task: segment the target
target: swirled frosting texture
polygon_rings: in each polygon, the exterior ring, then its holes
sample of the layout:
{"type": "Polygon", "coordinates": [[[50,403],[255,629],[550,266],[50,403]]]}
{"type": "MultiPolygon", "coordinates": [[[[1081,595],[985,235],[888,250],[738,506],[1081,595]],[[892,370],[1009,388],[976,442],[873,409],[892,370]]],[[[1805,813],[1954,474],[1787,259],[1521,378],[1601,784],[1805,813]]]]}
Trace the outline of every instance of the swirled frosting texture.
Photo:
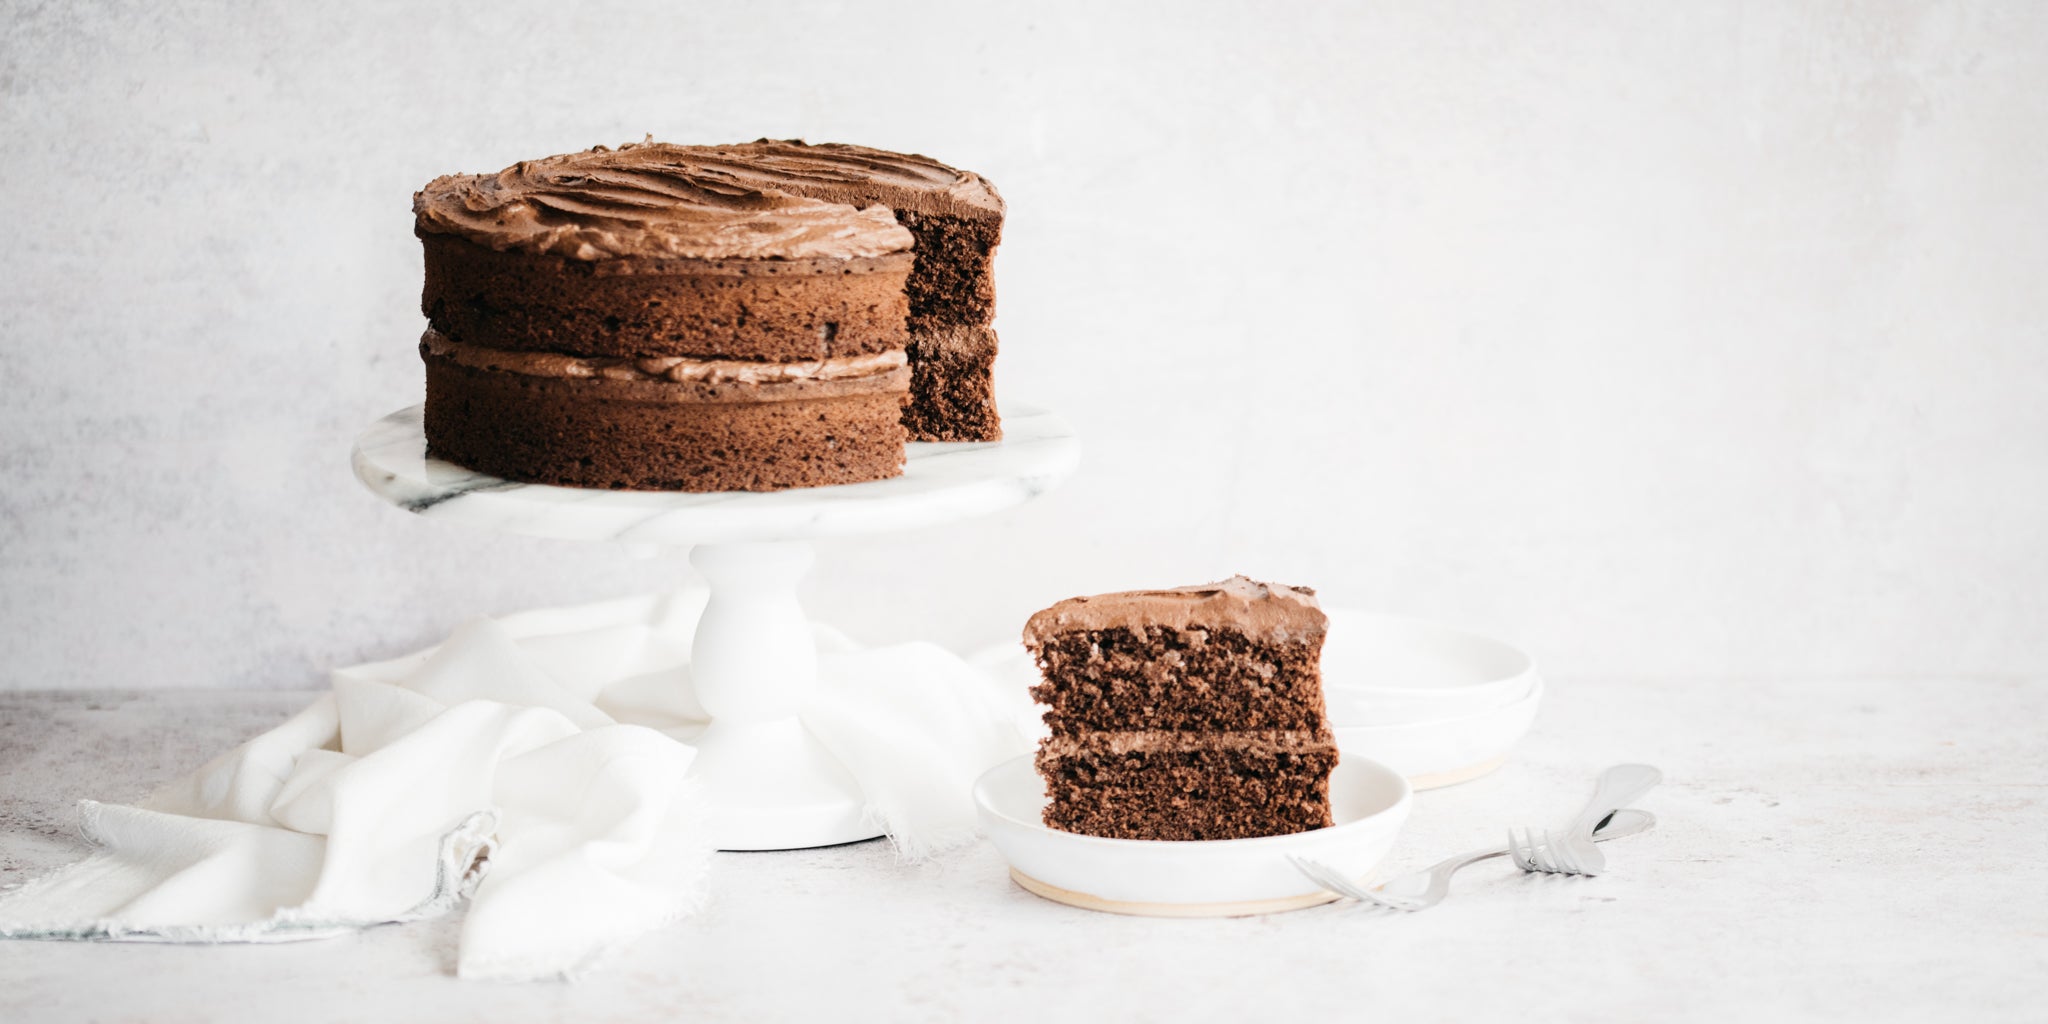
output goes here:
{"type": "Polygon", "coordinates": [[[904,154],[839,143],[808,144],[799,140],[762,139],[750,143],[716,146],[678,147],[708,177],[735,187],[784,191],[813,198],[864,206],[877,203],[897,209],[922,213],[961,214],[973,210],[1000,215],[1006,206],[987,179],[919,154],[904,154]]]}
{"type": "Polygon", "coordinates": [[[770,188],[767,178],[746,179],[703,163],[703,148],[649,142],[523,161],[494,174],[442,176],[414,196],[417,232],[457,235],[499,251],[516,250],[590,261],[618,258],[775,259],[846,259],[878,256],[910,249],[913,238],[886,206],[834,202],[770,188]]]}

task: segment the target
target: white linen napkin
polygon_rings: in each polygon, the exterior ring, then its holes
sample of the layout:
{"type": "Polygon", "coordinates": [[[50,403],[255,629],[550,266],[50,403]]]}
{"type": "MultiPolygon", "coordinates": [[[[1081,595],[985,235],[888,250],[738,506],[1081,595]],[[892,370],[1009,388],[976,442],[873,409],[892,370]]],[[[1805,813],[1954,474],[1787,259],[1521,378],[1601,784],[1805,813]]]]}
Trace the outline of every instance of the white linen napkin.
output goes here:
{"type": "MultiPolygon", "coordinates": [[[[620,944],[686,914],[700,899],[710,851],[706,807],[685,776],[696,751],[684,740],[706,721],[688,686],[689,639],[705,595],[689,591],[471,621],[433,649],[332,673],[332,689],[303,712],[132,807],[83,802],[80,829],[97,851],[0,899],[0,937],[218,943],[289,941],[441,915],[468,899],[457,972],[465,978],[574,977],[620,944]]],[[[939,648],[921,643],[867,651],[820,627],[820,697],[802,721],[862,786],[870,817],[906,857],[922,858],[973,836],[972,780],[1028,746],[991,698],[989,678],[939,648]]]]}

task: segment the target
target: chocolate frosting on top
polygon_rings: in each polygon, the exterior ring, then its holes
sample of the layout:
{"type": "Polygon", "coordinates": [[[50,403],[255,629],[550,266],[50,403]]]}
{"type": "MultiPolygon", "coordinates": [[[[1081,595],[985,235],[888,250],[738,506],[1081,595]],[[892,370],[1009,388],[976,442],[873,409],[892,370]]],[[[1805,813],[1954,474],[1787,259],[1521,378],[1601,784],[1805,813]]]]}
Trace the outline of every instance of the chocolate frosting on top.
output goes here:
{"type": "Polygon", "coordinates": [[[679,148],[688,150],[690,160],[708,176],[742,187],[776,190],[828,201],[864,206],[879,204],[901,211],[982,218],[1002,215],[1006,205],[991,183],[976,173],[961,170],[919,154],[905,154],[840,143],[809,144],[799,140],[760,139],[750,143],[679,148]]]}
{"type": "Polygon", "coordinates": [[[516,250],[588,261],[635,257],[721,259],[847,259],[878,256],[910,249],[913,238],[886,206],[831,201],[771,188],[765,176],[750,180],[700,159],[707,149],[649,142],[523,161],[494,174],[442,176],[414,196],[417,232],[457,235],[499,251],[516,250]]]}
{"type": "Polygon", "coordinates": [[[1327,631],[1327,619],[1321,612],[1312,589],[1256,581],[1240,575],[1215,583],[1158,590],[1140,590],[1066,599],[1031,616],[1024,629],[1024,644],[1035,651],[1042,641],[1066,632],[1124,628],[1164,627],[1181,630],[1211,626],[1233,628],[1243,632],[1305,639],[1318,638],[1327,631]]]}

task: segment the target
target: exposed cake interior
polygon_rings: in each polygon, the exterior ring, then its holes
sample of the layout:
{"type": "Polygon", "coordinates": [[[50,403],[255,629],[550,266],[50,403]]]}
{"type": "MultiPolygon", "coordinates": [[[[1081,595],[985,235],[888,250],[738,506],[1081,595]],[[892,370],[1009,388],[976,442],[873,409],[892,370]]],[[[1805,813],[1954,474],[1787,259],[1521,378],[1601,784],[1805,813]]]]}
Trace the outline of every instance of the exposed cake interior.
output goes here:
{"type": "Polygon", "coordinates": [[[693,166],[700,172],[738,187],[766,189],[828,202],[889,209],[914,239],[914,261],[906,285],[913,379],[903,421],[914,439],[930,441],[991,441],[1002,437],[992,380],[998,340],[991,326],[995,311],[993,257],[1000,242],[1006,207],[993,185],[984,178],[925,157],[842,144],[763,139],[743,144],[686,148],[693,166]]]}
{"type": "Polygon", "coordinates": [[[1024,634],[1044,677],[1031,693],[1043,705],[1050,734],[1036,758],[1050,795],[1044,819],[1050,827],[1091,835],[1158,840],[1232,839],[1297,832],[1330,825],[1328,778],[1338,755],[1324,717],[1318,658],[1327,623],[1308,590],[1234,578],[1217,584],[1072,599],[1034,615],[1024,634]]]}
{"type": "Polygon", "coordinates": [[[1212,743],[1192,743],[1177,734],[1107,734],[1096,742],[1043,748],[1036,761],[1052,797],[1043,816],[1048,827],[1095,836],[1171,841],[1220,840],[1302,832],[1331,825],[1326,781],[1338,758],[1327,733],[1264,733],[1223,733],[1212,743]]]}
{"type": "Polygon", "coordinates": [[[929,441],[987,441],[1001,438],[1001,427],[994,395],[993,366],[997,344],[996,332],[986,327],[956,327],[913,330],[908,348],[912,376],[910,394],[902,419],[914,439],[929,441]]]}
{"type": "Polygon", "coordinates": [[[992,273],[993,254],[1001,238],[1001,211],[975,219],[905,210],[898,212],[898,221],[913,234],[915,264],[906,286],[909,303],[909,325],[913,331],[940,330],[958,326],[984,326],[993,321],[996,298],[992,273]]]}
{"type": "Polygon", "coordinates": [[[904,423],[914,439],[930,441],[993,441],[1003,436],[992,381],[998,346],[997,333],[990,327],[996,310],[992,263],[1002,226],[1000,205],[993,213],[971,218],[902,211],[898,219],[916,238],[915,264],[907,282],[913,375],[911,399],[904,412],[904,423]]]}

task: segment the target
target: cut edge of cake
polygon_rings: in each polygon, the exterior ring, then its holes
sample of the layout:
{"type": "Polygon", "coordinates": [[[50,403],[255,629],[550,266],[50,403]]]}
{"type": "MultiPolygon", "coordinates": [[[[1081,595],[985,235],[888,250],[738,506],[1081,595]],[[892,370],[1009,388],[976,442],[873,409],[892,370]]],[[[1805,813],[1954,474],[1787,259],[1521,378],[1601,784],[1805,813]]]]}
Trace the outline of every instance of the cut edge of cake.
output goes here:
{"type": "Polygon", "coordinates": [[[914,377],[903,421],[913,440],[947,442],[1001,440],[1002,428],[992,381],[998,341],[993,326],[997,298],[992,268],[1007,217],[1007,204],[994,184],[982,175],[922,155],[842,143],[814,143],[763,138],[749,143],[696,147],[699,152],[733,159],[725,169],[736,180],[825,201],[887,207],[914,238],[914,265],[905,286],[914,377]],[[867,177],[842,173],[843,166],[864,166],[867,177]],[[766,169],[779,165],[785,176],[770,180],[766,169]]]}

